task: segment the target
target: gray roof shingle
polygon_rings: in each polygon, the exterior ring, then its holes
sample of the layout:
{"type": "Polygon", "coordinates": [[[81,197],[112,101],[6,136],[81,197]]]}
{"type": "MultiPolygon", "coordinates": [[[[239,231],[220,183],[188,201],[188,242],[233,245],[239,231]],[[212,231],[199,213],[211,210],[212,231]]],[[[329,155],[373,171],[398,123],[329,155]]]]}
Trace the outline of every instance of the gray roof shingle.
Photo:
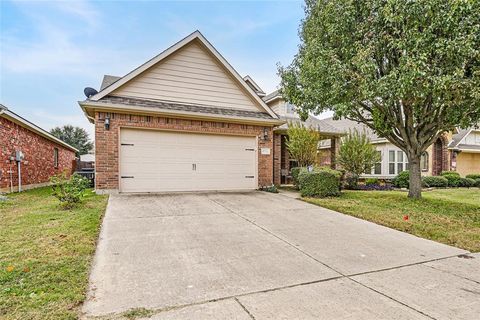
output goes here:
{"type": "Polygon", "coordinates": [[[332,134],[336,135],[340,135],[344,132],[339,131],[339,130],[323,120],[317,118],[313,116],[309,116],[306,121],[302,122],[299,118],[283,117],[279,117],[283,120],[287,121],[288,122],[276,128],[276,130],[287,130],[288,128],[288,124],[291,122],[298,123],[302,123],[306,126],[312,128],[314,128],[321,133],[332,134]]]}
{"type": "Polygon", "coordinates": [[[107,87],[114,83],[120,79],[121,79],[121,77],[108,75],[104,75],[100,88],[100,92],[101,91],[107,87]]]}
{"type": "Polygon", "coordinates": [[[181,104],[172,102],[159,101],[116,96],[106,96],[96,102],[108,104],[116,104],[141,107],[157,108],[161,110],[170,110],[190,112],[202,114],[248,118],[272,120],[275,119],[266,112],[241,110],[226,108],[211,107],[207,106],[181,104]]]}

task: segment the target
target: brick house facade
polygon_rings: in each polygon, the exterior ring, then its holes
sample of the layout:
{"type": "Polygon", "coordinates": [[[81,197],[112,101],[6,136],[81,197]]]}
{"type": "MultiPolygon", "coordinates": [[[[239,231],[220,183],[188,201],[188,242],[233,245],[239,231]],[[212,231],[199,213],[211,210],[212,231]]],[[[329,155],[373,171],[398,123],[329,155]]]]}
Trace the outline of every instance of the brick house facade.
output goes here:
{"type": "Polygon", "coordinates": [[[123,77],[104,76],[99,92],[94,91],[86,100],[79,103],[90,122],[95,123],[95,171],[96,191],[100,193],[121,192],[150,192],[228,190],[248,190],[273,185],[274,141],[273,128],[283,123],[261,98],[264,94],[249,77],[242,77],[233,68],[200,33],[196,31],[123,77]]]}
{"type": "Polygon", "coordinates": [[[21,183],[22,189],[28,189],[48,184],[50,177],[61,172],[66,171],[71,174],[75,165],[75,149],[60,141],[29,122],[3,107],[0,116],[0,192],[18,191],[19,180],[18,163],[14,159],[17,151],[21,151],[24,155],[24,159],[20,163],[21,183]]]}
{"type": "MultiPolygon", "coordinates": [[[[268,127],[225,122],[192,120],[159,116],[146,116],[136,114],[95,112],[95,126],[96,174],[95,181],[97,190],[119,190],[119,144],[120,128],[135,128],[164,130],[211,134],[253,136],[258,137],[258,149],[265,148],[273,149],[272,127],[268,127]],[[108,115],[109,121],[109,129],[105,130],[105,119],[108,115]],[[267,139],[262,138],[267,128],[267,139]]],[[[260,151],[258,154],[258,182],[259,186],[266,186],[273,184],[273,153],[266,155],[262,155],[260,151]]]]}

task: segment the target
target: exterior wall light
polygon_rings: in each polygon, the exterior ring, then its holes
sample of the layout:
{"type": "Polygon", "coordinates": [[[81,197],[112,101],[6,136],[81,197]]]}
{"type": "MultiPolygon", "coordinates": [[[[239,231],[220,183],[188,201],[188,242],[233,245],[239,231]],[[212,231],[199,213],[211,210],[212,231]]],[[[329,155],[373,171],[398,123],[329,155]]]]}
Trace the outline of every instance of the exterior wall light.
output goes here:
{"type": "Polygon", "coordinates": [[[263,134],[262,139],[266,141],[269,139],[268,133],[269,131],[267,127],[266,126],[263,130],[263,134]]]}
{"type": "Polygon", "coordinates": [[[107,116],[105,119],[104,123],[105,129],[105,130],[109,130],[110,128],[110,118],[107,116]]]}

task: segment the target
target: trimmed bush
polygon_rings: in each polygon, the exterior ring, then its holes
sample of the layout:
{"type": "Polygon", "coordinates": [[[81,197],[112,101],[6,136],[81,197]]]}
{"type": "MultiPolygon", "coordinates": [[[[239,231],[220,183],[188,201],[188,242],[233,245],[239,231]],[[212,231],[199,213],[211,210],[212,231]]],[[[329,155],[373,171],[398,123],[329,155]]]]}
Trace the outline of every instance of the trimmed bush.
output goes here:
{"type": "Polygon", "coordinates": [[[448,186],[448,182],[447,178],[440,176],[425,176],[427,177],[422,177],[422,181],[424,186],[426,187],[430,187],[445,188],[448,186]]]}
{"type": "Polygon", "coordinates": [[[395,187],[400,188],[409,188],[409,172],[408,170],[400,173],[392,180],[392,183],[395,187]]]}
{"type": "Polygon", "coordinates": [[[298,187],[298,176],[300,172],[300,170],[303,168],[299,167],[293,167],[295,168],[291,168],[291,174],[293,181],[294,185],[298,187]]]}
{"type": "Polygon", "coordinates": [[[475,180],[480,179],[480,173],[476,173],[478,174],[470,174],[466,175],[466,178],[474,179],[475,180]]]}
{"type": "Polygon", "coordinates": [[[461,178],[459,173],[454,171],[445,171],[441,173],[441,176],[447,178],[449,187],[459,187],[461,184],[461,178]]]}
{"type": "Polygon", "coordinates": [[[476,179],[474,179],[475,183],[474,185],[475,187],[479,187],[480,189],[480,178],[476,179]]]}
{"type": "Polygon", "coordinates": [[[376,185],[374,186],[380,185],[379,180],[378,178],[367,178],[365,181],[365,185],[369,186],[373,186],[376,185]]]}
{"type": "Polygon", "coordinates": [[[460,178],[460,187],[465,187],[467,188],[474,187],[476,182],[474,179],[468,178],[460,178]]]}
{"type": "Polygon", "coordinates": [[[303,167],[299,174],[298,178],[300,190],[301,197],[319,197],[338,196],[340,193],[340,184],[341,172],[335,170],[323,168],[323,169],[316,168],[311,172],[304,168],[303,167]]]}

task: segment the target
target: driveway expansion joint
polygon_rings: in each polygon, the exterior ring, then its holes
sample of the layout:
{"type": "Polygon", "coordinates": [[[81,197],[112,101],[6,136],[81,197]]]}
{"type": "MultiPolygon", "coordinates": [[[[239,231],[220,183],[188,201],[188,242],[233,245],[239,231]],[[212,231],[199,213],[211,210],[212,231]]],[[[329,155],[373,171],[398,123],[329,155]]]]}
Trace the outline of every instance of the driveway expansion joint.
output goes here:
{"type": "MultiPolygon", "coordinates": [[[[388,295],[382,292],[368,286],[350,277],[361,275],[369,274],[411,266],[424,264],[430,262],[442,260],[459,256],[456,255],[444,257],[408,264],[393,267],[370,271],[349,275],[342,272],[319,260],[298,247],[298,245],[293,244],[265,228],[257,224],[243,215],[232,210],[221,203],[211,198],[210,200],[221,206],[235,215],[248,222],[272,236],[287,244],[311,259],[337,273],[342,275],[338,277],[329,279],[327,281],[336,279],[345,278],[350,280],[382,296],[408,308],[431,319],[437,319],[423,312],[388,295]]],[[[291,286],[265,291],[268,292],[285,289],[291,287],[295,287],[300,285],[291,286]]],[[[237,297],[243,296],[248,294],[238,295],[237,297]]],[[[304,201],[300,199],[295,199],[298,201],[304,201]]],[[[322,280],[317,282],[323,282],[322,280]]]]}
{"type": "Polygon", "coordinates": [[[255,318],[251,312],[241,303],[237,297],[234,298],[234,299],[242,308],[249,316],[252,320],[255,320],[255,318]]]}

